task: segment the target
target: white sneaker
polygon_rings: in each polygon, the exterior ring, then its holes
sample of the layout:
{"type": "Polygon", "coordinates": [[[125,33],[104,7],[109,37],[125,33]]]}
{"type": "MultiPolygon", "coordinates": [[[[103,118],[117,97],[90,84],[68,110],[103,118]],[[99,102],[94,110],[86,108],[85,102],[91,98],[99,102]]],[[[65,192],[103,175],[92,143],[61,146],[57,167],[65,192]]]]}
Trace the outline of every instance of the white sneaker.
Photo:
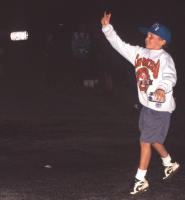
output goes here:
{"type": "Polygon", "coordinates": [[[130,194],[132,195],[136,195],[147,191],[149,187],[149,184],[147,180],[146,179],[142,181],[137,179],[136,178],[133,186],[133,188],[131,188],[130,194]]]}
{"type": "Polygon", "coordinates": [[[166,180],[172,177],[178,170],[180,166],[180,164],[176,162],[173,163],[169,166],[165,166],[164,171],[164,175],[163,180],[166,180]]]}

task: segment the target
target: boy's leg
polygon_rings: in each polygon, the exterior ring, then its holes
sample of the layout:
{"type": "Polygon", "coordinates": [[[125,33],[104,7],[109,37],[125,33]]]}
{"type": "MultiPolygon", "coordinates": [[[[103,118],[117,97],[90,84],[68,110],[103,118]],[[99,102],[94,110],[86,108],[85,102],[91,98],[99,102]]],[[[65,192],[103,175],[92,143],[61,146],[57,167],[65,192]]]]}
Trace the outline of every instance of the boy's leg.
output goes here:
{"type": "Polygon", "coordinates": [[[151,145],[150,143],[140,142],[140,156],[139,169],[146,170],[147,170],[148,167],[151,159],[151,145]]]}
{"type": "Polygon", "coordinates": [[[157,143],[153,143],[152,145],[154,149],[158,152],[161,158],[164,158],[168,156],[168,153],[166,149],[163,144],[157,143]]]}
{"type": "Polygon", "coordinates": [[[150,143],[140,142],[140,158],[139,167],[136,174],[135,179],[134,185],[131,191],[130,190],[130,194],[135,195],[139,193],[144,192],[148,189],[149,185],[147,180],[145,178],[147,171],[151,158],[151,145],[150,143]]]}
{"type": "Polygon", "coordinates": [[[180,164],[176,162],[172,162],[171,159],[171,158],[163,144],[157,143],[153,143],[152,145],[154,148],[159,154],[162,160],[162,163],[164,167],[164,175],[163,180],[165,180],[169,178],[175,174],[179,168],[180,164]]]}

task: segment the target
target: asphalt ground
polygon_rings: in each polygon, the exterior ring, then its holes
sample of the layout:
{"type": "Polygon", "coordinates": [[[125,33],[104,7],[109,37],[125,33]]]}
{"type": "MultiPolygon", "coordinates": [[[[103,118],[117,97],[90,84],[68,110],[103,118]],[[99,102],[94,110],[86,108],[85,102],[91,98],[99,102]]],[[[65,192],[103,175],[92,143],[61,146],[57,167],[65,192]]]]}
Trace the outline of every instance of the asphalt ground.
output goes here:
{"type": "MultiPolygon", "coordinates": [[[[35,91],[30,92],[10,90],[2,87],[1,91],[0,110],[0,200],[123,200],[134,199],[128,195],[130,185],[133,180],[137,168],[139,156],[139,149],[138,140],[139,136],[138,127],[138,122],[139,110],[133,108],[132,98],[127,87],[119,87],[115,89],[113,94],[107,94],[96,88],[92,89],[69,87],[61,86],[61,87],[49,89],[41,92],[35,91]]],[[[184,150],[184,134],[185,130],[184,125],[184,116],[185,110],[183,106],[184,98],[180,93],[177,99],[177,108],[173,115],[170,129],[168,137],[166,141],[166,146],[174,159],[180,162],[181,166],[180,170],[169,182],[162,182],[163,169],[158,155],[154,152],[148,174],[148,178],[150,185],[150,191],[135,198],[139,200],[185,200],[185,192],[184,188],[185,178],[184,165],[185,161],[184,150]]]]}

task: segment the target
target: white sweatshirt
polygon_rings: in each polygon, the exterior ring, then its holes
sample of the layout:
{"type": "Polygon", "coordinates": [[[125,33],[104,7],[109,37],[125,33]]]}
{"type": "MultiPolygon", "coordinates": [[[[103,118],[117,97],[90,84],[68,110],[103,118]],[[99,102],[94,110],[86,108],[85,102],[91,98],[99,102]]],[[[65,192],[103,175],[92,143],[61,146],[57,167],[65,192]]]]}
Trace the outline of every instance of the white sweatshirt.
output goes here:
{"type": "Polygon", "coordinates": [[[163,49],[157,50],[151,50],[149,49],[131,45],[122,41],[115,31],[112,25],[109,24],[101,28],[107,39],[115,50],[117,51],[135,67],[136,77],[137,78],[138,96],[141,104],[145,106],[154,110],[161,111],[173,112],[175,109],[175,102],[173,96],[173,87],[175,86],[177,79],[175,66],[173,60],[169,54],[163,49]],[[160,104],[160,106],[154,102],[148,100],[148,97],[151,92],[155,92],[156,89],[163,89],[166,94],[166,101],[160,104]]]}

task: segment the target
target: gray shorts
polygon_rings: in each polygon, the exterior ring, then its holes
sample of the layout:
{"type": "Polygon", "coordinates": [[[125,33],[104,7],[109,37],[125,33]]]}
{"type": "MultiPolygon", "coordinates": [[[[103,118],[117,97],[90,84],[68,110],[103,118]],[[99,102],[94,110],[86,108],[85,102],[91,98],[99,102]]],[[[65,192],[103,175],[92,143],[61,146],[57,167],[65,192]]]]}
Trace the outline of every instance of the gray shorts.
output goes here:
{"type": "Polygon", "coordinates": [[[140,137],[140,141],[149,143],[153,143],[157,142],[158,143],[163,144],[166,138],[169,128],[170,123],[171,113],[167,112],[161,112],[153,110],[149,108],[143,106],[143,107],[140,112],[139,123],[140,137]]]}

